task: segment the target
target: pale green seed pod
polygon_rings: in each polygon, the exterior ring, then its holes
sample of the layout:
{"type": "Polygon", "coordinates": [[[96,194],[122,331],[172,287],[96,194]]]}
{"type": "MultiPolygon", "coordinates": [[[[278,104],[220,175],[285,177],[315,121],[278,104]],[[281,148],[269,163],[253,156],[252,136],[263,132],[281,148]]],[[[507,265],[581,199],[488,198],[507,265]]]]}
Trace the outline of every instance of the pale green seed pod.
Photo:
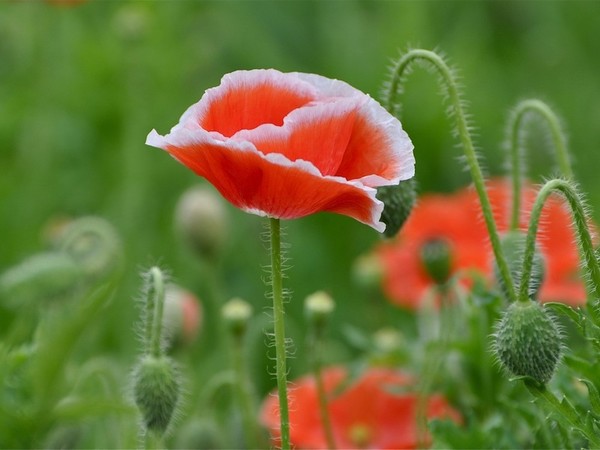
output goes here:
{"type": "Polygon", "coordinates": [[[248,323],[252,315],[252,306],[245,300],[236,297],[230,300],[222,306],[221,313],[223,318],[228,328],[235,337],[240,337],[244,335],[247,329],[248,323]]]}
{"type": "Polygon", "coordinates": [[[165,433],[174,415],[179,399],[181,388],[178,372],[171,359],[165,356],[155,357],[147,354],[140,361],[133,373],[134,389],[134,400],[142,415],[144,425],[149,430],[161,435],[165,433]]]}
{"type": "Polygon", "coordinates": [[[327,293],[323,291],[319,291],[310,295],[305,298],[304,308],[305,314],[310,323],[317,327],[322,327],[326,322],[328,318],[333,312],[335,308],[335,303],[332,297],[327,293]]]}
{"type": "MultiPolygon", "coordinates": [[[[510,272],[512,276],[515,288],[518,292],[520,284],[523,262],[523,257],[526,240],[526,235],[519,231],[513,231],[507,233],[501,237],[501,244],[510,272]]],[[[537,298],[538,293],[545,276],[545,261],[536,243],[530,282],[528,292],[529,297],[534,299],[537,298]]],[[[498,266],[494,259],[494,276],[505,298],[511,298],[505,285],[498,266]]]]}
{"type": "Polygon", "coordinates": [[[542,305],[535,300],[513,302],[504,313],[497,326],[493,348],[498,360],[503,368],[509,373],[515,376],[528,376],[540,383],[545,384],[551,379],[561,356],[562,350],[562,341],[560,329],[554,319],[542,305]]]}
{"type": "Polygon", "coordinates": [[[57,252],[48,252],[34,255],[17,265],[9,269],[0,276],[0,297],[5,299],[6,304],[12,307],[43,301],[54,301],[66,297],[77,289],[83,277],[81,267],[68,255],[57,252]]]}
{"type": "Polygon", "coordinates": [[[376,197],[385,204],[381,217],[381,221],[386,224],[386,228],[383,234],[385,237],[390,238],[396,235],[408,218],[416,201],[416,196],[415,181],[413,177],[411,179],[399,182],[399,185],[389,186],[384,186],[377,189],[376,197]]]}

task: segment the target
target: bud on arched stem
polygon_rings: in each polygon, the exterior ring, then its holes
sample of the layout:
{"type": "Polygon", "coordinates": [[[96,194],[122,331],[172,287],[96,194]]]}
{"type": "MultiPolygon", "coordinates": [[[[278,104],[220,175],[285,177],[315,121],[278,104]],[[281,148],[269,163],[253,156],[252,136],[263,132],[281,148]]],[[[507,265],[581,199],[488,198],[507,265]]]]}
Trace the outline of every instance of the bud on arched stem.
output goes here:
{"type": "MultiPolygon", "coordinates": [[[[593,301],[597,303],[600,298],[600,266],[595,256],[591,235],[587,223],[587,217],[582,197],[573,181],[562,179],[554,179],[545,183],[539,191],[531,213],[524,253],[522,275],[518,299],[524,301],[528,301],[528,288],[531,277],[535,247],[535,242],[541,214],[544,205],[549,196],[555,191],[562,193],[566,199],[571,209],[579,246],[587,274],[587,279],[593,294],[593,301]]],[[[588,308],[595,323],[600,325],[600,317],[595,304],[588,304],[588,308]]]]}
{"type": "Polygon", "coordinates": [[[408,71],[415,62],[424,62],[433,67],[440,76],[440,81],[448,96],[450,107],[450,115],[456,119],[456,128],[481,205],[482,210],[493,250],[499,269],[500,273],[511,299],[516,300],[516,293],[508,265],[501,248],[497,228],[493,216],[490,202],[485,187],[484,178],[477,157],[464,111],[457,83],[451,70],[440,55],[434,52],[421,49],[413,49],[401,57],[394,66],[392,78],[384,97],[383,106],[393,113],[398,113],[398,103],[397,95],[402,92],[401,85],[408,71]]]}
{"type": "Polygon", "coordinates": [[[512,208],[510,230],[517,230],[519,226],[519,222],[522,164],[522,154],[523,150],[520,144],[522,137],[525,119],[529,115],[536,114],[543,118],[549,127],[556,154],[556,161],[561,175],[568,179],[573,178],[573,172],[571,166],[570,158],[566,142],[566,137],[560,125],[560,122],[557,116],[547,104],[537,99],[528,99],[518,103],[511,114],[507,131],[509,135],[510,149],[510,163],[513,189],[512,208]]]}

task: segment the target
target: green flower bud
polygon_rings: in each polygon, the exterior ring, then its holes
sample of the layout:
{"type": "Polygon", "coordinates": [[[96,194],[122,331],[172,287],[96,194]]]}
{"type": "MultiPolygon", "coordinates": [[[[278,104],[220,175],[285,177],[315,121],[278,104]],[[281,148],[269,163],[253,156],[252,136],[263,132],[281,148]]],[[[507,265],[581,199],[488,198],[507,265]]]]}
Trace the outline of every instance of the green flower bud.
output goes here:
{"type": "Polygon", "coordinates": [[[311,323],[319,327],[324,325],[327,319],[335,308],[335,303],[330,295],[323,291],[318,291],[306,297],[304,307],[306,316],[311,323]]]}
{"type": "Polygon", "coordinates": [[[14,307],[24,304],[40,301],[50,301],[63,298],[73,292],[79,285],[83,275],[81,268],[70,256],[60,253],[53,253],[49,252],[32,256],[21,263],[9,269],[0,276],[0,296],[6,299],[8,305],[14,307]]]}
{"type": "Polygon", "coordinates": [[[219,254],[225,243],[227,236],[227,217],[224,205],[220,197],[212,190],[199,186],[195,186],[184,193],[177,204],[175,214],[175,224],[176,230],[188,246],[202,258],[214,259],[219,254]]]}
{"type": "Polygon", "coordinates": [[[175,411],[179,398],[181,388],[178,373],[171,359],[165,356],[157,357],[146,355],[141,360],[135,369],[133,374],[134,386],[134,400],[142,415],[144,423],[147,429],[162,435],[167,430],[175,411]]]}
{"type": "MultiPolygon", "coordinates": [[[[519,289],[522,270],[524,249],[525,249],[526,237],[524,233],[517,231],[513,231],[505,234],[501,239],[501,244],[517,293],[519,289]]],[[[531,276],[528,292],[529,297],[536,299],[545,275],[545,266],[544,259],[536,243],[531,276]]],[[[494,259],[494,275],[499,285],[504,296],[509,299],[508,293],[496,261],[494,259]]]]}
{"type": "Polygon", "coordinates": [[[562,349],[560,329],[555,321],[545,308],[536,301],[531,300],[513,302],[504,313],[498,324],[495,335],[494,350],[500,364],[507,372],[515,376],[528,376],[541,383],[546,383],[550,380],[559,361],[562,349]]]}
{"type": "Polygon", "coordinates": [[[252,315],[252,308],[250,304],[241,298],[233,298],[226,303],[222,308],[222,315],[228,327],[234,336],[240,337],[244,335],[246,331],[248,322],[252,315]]]}
{"type": "Polygon", "coordinates": [[[376,197],[385,204],[381,217],[381,221],[387,225],[383,235],[388,238],[395,236],[408,218],[416,200],[415,180],[413,178],[399,182],[399,185],[389,186],[384,186],[377,189],[376,197]]]}
{"type": "Polygon", "coordinates": [[[444,284],[448,279],[451,273],[451,268],[452,258],[450,245],[444,239],[431,239],[424,244],[420,250],[420,255],[421,261],[426,272],[437,284],[444,284]]]}

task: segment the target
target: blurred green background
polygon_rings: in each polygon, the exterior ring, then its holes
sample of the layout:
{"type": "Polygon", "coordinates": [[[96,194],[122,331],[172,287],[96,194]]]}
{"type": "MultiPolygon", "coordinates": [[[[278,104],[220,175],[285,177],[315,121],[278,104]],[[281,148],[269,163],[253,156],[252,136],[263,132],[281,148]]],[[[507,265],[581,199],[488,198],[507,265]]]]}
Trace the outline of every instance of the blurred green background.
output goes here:
{"type": "MultiPolygon", "coordinates": [[[[124,279],[114,300],[98,320],[99,351],[131,364],[138,346],[134,330],[137,312],[134,299],[141,284],[139,271],[157,263],[169,269],[175,281],[204,298],[211,278],[173,231],[173,212],[181,192],[201,180],[162,151],[143,145],[151,128],[164,135],[188,106],[197,101],[206,89],[217,85],[223,74],[238,69],[273,67],[283,71],[311,72],[343,80],[378,98],[392,59],[411,46],[439,50],[446,54],[461,76],[479,148],[489,174],[504,174],[502,144],[508,111],[521,99],[538,96],[556,108],[568,130],[576,175],[589,198],[595,218],[600,219],[600,100],[600,1],[176,1],[88,1],[76,6],[53,5],[40,1],[1,1],[0,11],[0,272],[44,248],[44,231],[56,218],[100,215],[111,221],[120,232],[125,246],[126,263],[124,279]]],[[[352,262],[381,239],[373,230],[346,217],[321,214],[285,224],[291,265],[285,285],[294,292],[288,307],[288,331],[295,339],[297,353],[291,364],[292,377],[304,372],[302,299],[320,288],[330,292],[338,304],[331,335],[341,334],[346,323],[368,331],[403,320],[403,313],[387,306],[379,293],[361,292],[351,278],[352,262]]],[[[420,192],[455,190],[471,181],[463,168],[434,76],[421,69],[410,76],[403,99],[402,122],[414,142],[420,192]]],[[[253,355],[264,353],[262,331],[267,321],[263,266],[269,262],[265,243],[261,239],[264,220],[229,207],[230,235],[219,276],[223,298],[241,296],[253,304],[257,315],[253,355]]],[[[547,141],[536,134],[530,139],[532,179],[550,175],[553,165],[544,148],[547,141]]],[[[257,356],[252,365],[262,394],[274,384],[273,378],[265,376],[268,359],[257,356]]],[[[341,345],[334,357],[343,361],[351,350],[341,345]]]]}

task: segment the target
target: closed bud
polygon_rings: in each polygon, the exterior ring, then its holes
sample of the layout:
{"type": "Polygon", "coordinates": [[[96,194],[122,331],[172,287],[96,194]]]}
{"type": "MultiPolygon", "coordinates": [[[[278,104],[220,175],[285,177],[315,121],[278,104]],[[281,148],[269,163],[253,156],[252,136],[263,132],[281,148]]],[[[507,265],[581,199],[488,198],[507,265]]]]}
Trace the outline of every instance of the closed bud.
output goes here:
{"type": "Polygon", "coordinates": [[[176,229],[187,245],[202,258],[214,259],[220,252],[223,247],[227,237],[227,220],[225,207],[219,196],[213,191],[207,188],[198,186],[190,189],[183,194],[177,205],[175,213],[175,223],[176,229]]]}
{"type": "MultiPolygon", "coordinates": [[[[513,231],[505,234],[501,239],[501,246],[507,262],[515,287],[518,293],[522,273],[523,259],[526,241],[526,235],[518,231],[513,231]]],[[[536,243],[530,282],[528,292],[529,297],[536,299],[545,275],[545,266],[544,259],[536,243]]],[[[505,285],[496,261],[494,259],[494,275],[500,287],[503,294],[506,298],[511,298],[505,285]]]]}
{"type": "Polygon", "coordinates": [[[560,359],[562,346],[561,341],[561,332],[555,321],[541,304],[535,300],[513,302],[504,313],[498,324],[495,335],[494,350],[501,365],[507,372],[515,376],[528,376],[540,383],[545,384],[550,380],[560,359]]]}
{"type": "Polygon", "coordinates": [[[16,266],[9,269],[0,276],[0,297],[5,298],[9,306],[14,307],[25,304],[29,304],[41,301],[49,301],[61,299],[73,292],[79,284],[83,276],[81,268],[70,256],[56,252],[48,252],[32,256],[16,266]]]}
{"type": "Polygon", "coordinates": [[[408,218],[416,200],[415,180],[412,178],[408,180],[400,181],[398,185],[390,186],[384,186],[377,189],[376,197],[385,204],[381,217],[381,221],[387,225],[383,235],[388,238],[395,236],[408,218]]]}
{"type": "Polygon", "coordinates": [[[146,429],[161,435],[165,433],[171,421],[178,403],[181,387],[178,373],[171,359],[165,356],[155,357],[147,354],[140,361],[133,374],[134,386],[134,400],[141,413],[146,429]]]}
{"type": "Polygon", "coordinates": [[[445,283],[448,279],[451,273],[451,268],[452,258],[450,245],[444,239],[432,239],[424,243],[420,250],[420,255],[421,261],[426,272],[436,283],[440,285],[445,283]]]}
{"type": "Polygon", "coordinates": [[[328,318],[335,308],[335,303],[330,295],[323,291],[318,291],[306,297],[304,307],[306,316],[311,323],[318,327],[324,326],[328,318]]]}
{"type": "Polygon", "coordinates": [[[226,303],[222,308],[222,315],[229,329],[235,337],[241,337],[246,331],[248,322],[252,315],[252,308],[250,304],[241,298],[233,298],[226,303]]]}

